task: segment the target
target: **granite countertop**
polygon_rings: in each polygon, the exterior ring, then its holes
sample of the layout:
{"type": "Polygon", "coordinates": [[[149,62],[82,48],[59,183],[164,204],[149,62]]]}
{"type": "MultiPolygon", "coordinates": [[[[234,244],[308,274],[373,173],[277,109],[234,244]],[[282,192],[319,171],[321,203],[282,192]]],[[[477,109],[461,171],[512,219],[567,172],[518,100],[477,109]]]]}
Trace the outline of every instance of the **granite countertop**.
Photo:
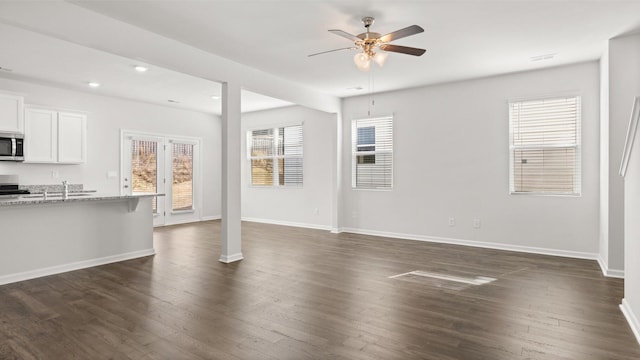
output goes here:
{"type": "Polygon", "coordinates": [[[27,205],[42,204],[75,202],[88,201],[114,200],[125,199],[137,199],[147,197],[160,196],[164,196],[164,194],[151,193],[144,193],[132,195],[113,195],[101,194],[94,191],[84,191],[80,192],[70,192],[67,199],[63,199],[60,193],[49,193],[46,200],[42,194],[35,194],[15,196],[0,196],[0,206],[27,205]]]}

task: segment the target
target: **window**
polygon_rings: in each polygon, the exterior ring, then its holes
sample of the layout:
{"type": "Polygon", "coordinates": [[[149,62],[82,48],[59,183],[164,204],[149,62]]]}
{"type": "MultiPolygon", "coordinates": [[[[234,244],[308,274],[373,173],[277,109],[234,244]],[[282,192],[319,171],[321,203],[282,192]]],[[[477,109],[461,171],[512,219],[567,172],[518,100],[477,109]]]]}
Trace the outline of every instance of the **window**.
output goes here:
{"type": "Polygon", "coordinates": [[[510,193],[543,194],[570,195],[579,195],[581,191],[580,150],[581,97],[567,97],[563,98],[515,102],[509,103],[510,131],[510,193]]]}
{"type": "Polygon", "coordinates": [[[186,143],[172,142],[171,146],[172,150],[172,211],[184,211],[193,210],[193,166],[194,144],[186,143]]]}
{"type": "Polygon", "coordinates": [[[391,189],[393,176],[393,146],[392,117],[378,117],[380,118],[357,119],[352,121],[352,187],[360,189],[391,189]]]}
{"type": "MultiPolygon", "coordinates": [[[[157,168],[158,146],[157,142],[152,140],[131,139],[131,178],[131,184],[132,194],[141,193],[158,193],[157,182],[157,168]]],[[[153,197],[152,209],[154,214],[158,213],[157,202],[157,198],[153,197]]]]}
{"type": "Polygon", "coordinates": [[[303,182],[303,142],[302,125],[291,126],[265,129],[249,131],[247,135],[248,139],[248,152],[251,165],[251,184],[257,186],[301,186],[303,182]]]}

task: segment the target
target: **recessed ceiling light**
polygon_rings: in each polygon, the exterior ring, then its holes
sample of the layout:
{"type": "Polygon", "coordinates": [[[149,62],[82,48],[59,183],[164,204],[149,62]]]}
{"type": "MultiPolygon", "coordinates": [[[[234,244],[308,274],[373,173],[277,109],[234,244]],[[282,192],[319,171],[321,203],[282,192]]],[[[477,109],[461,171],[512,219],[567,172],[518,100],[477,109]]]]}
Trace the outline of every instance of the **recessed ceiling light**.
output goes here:
{"type": "Polygon", "coordinates": [[[89,82],[88,85],[89,86],[93,88],[96,88],[100,86],[102,84],[95,82],[89,82]]]}
{"type": "Polygon", "coordinates": [[[213,95],[212,94],[211,99],[215,100],[219,100],[220,98],[220,96],[218,95],[213,95]]]}
{"type": "Polygon", "coordinates": [[[144,72],[148,71],[148,68],[144,66],[138,65],[133,68],[138,72],[144,72]]]}

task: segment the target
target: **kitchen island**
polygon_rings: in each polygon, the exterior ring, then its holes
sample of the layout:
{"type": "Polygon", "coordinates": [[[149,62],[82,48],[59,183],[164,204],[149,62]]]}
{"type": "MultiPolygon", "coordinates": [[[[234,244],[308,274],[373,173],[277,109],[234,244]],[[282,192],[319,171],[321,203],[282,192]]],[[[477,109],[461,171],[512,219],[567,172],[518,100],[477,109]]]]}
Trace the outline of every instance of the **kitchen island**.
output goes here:
{"type": "Polygon", "coordinates": [[[61,196],[51,195],[46,197],[32,195],[0,199],[0,285],[73,270],[141,257],[154,255],[152,201],[155,196],[163,196],[156,194],[122,195],[107,195],[96,193],[71,194],[65,199],[61,196]]]}

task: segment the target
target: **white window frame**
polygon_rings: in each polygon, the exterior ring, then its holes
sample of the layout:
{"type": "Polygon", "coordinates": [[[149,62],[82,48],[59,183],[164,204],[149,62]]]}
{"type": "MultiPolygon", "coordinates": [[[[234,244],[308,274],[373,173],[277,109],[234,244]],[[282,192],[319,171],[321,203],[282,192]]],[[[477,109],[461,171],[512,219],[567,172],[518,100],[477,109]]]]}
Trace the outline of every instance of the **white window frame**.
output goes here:
{"type": "Polygon", "coordinates": [[[535,98],[512,100],[508,102],[509,149],[509,193],[512,195],[537,196],[553,196],[580,197],[582,190],[582,170],[581,161],[582,139],[582,99],[580,95],[561,95],[559,96],[551,96],[535,98]],[[540,101],[551,101],[560,99],[576,99],[578,104],[577,111],[575,143],[571,142],[559,144],[547,145],[514,145],[514,136],[513,121],[511,113],[512,104],[540,101]],[[575,150],[573,187],[573,191],[569,192],[557,191],[515,191],[515,170],[514,163],[515,153],[517,150],[536,149],[553,149],[574,148],[575,150]]]}
{"type": "Polygon", "coordinates": [[[394,165],[395,161],[394,156],[394,115],[387,115],[371,117],[360,117],[352,119],[351,129],[352,141],[352,190],[383,191],[392,191],[394,184],[394,165]],[[391,162],[389,172],[389,183],[384,186],[358,186],[358,172],[357,174],[358,165],[357,160],[358,156],[366,156],[369,155],[388,155],[391,162]],[[390,143],[385,147],[378,144],[378,135],[376,135],[376,144],[364,144],[358,145],[358,128],[364,128],[377,125],[369,123],[378,121],[388,119],[390,128],[390,143]],[[372,145],[376,148],[372,151],[359,151],[357,147],[368,147],[372,145]],[[362,123],[363,126],[357,126],[362,123]]]}
{"type": "Polygon", "coordinates": [[[302,188],[304,185],[304,122],[299,123],[289,123],[281,125],[258,127],[247,130],[246,137],[246,151],[248,162],[249,184],[250,187],[261,188],[302,188]],[[298,126],[301,128],[301,146],[302,150],[300,155],[278,155],[279,139],[279,130],[285,128],[298,126]],[[297,158],[301,160],[301,178],[299,184],[279,184],[279,159],[288,159],[297,158]],[[272,134],[274,137],[272,155],[264,156],[252,156],[251,153],[253,137],[253,131],[272,130],[272,134]],[[252,160],[262,160],[260,159],[272,160],[273,164],[272,175],[272,185],[266,185],[254,184],[253,181],[252,160]]]}

